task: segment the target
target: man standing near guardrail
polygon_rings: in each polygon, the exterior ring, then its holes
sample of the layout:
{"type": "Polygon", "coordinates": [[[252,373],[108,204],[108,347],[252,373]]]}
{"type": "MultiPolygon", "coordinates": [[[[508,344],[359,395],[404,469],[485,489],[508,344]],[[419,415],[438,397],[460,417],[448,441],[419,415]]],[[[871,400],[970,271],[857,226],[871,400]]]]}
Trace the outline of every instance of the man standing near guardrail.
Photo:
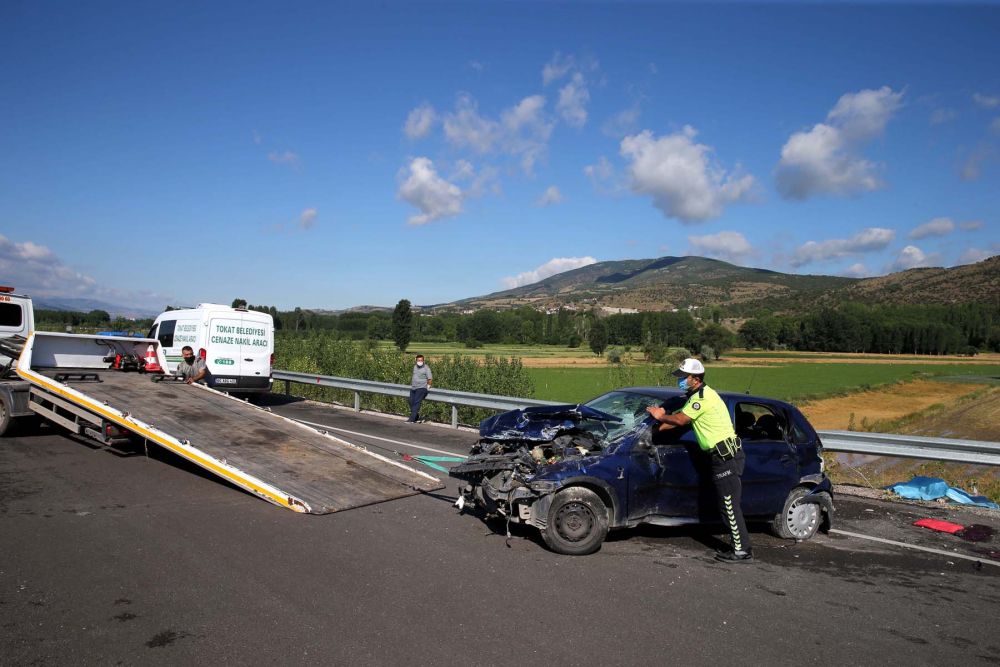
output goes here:
{"type": "Polygon", "coordinates": [[[427,394],[433,380],[431,369],[425,364],[424,355],[417,355],[412,373],[409,400],[409,404],[411,413],[407,423],[415,423],[419,421],[419,410],[423,401],[427,394]]]}
{"type": "Polygon", "coordinates": [[[741,478],[745,465],[745,457],[740,440],[736,435],[726,404],[719,394],[704,383],[705,366],[697,359],[687,358],[673,374],[678,380],[678,386],[686,391],[687,401],[680,411],[670,415],[661,407],[650,407],[646,410],[660,423],[660,430],[692,425],[701,450],[711,457],[711,469],[721,517],[732,536],[732,551],[719,552],[715,559],[727,563],[752,563],[753,559],[749,537],[741,508],[741,478]]]}

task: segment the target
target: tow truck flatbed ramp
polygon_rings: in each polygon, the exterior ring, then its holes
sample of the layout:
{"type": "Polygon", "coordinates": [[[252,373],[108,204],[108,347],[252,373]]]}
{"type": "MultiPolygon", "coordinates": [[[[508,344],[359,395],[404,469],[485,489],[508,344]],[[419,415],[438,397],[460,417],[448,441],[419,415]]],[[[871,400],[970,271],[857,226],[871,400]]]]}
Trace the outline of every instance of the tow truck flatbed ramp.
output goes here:
{"type": "MultiPolygon", "coordinates": [[[[302,512],[321,514],[350,509],[443,488],[439,479],[309,427],[208,388],[170,381],[152,382],[152,376],[110,370],[80,356],[79,351],[88,352],[86,343],[66,340],[66,334],[33,334],[19,362],[18,373],[32,384],[32,407],[42,414],[61,416],[66,427],[89,421],[102,429],[110,422],[172,451],[231,482],[277,504],[302,512]],[[70,347],[78,348],[72,352],[52,353],[70,347]],[[25,365],[34,351],[35,363],[25,365]]],[[[125,345],[141,344],[144,350],[154,340],[130,339],[125,345]]],[[[95,345],[94,337],[89,337],[88,345],[95,345]]]]}

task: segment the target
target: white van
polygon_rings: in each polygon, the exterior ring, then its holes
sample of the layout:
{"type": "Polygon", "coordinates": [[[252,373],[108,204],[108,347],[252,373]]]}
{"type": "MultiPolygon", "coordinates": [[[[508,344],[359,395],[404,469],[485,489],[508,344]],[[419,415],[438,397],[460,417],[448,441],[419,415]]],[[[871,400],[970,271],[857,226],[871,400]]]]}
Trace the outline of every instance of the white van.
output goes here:
{"type": "Polygon", "coordinates": [[[243,309],[235,309],[224,305],[204,303],[193,309],[182,309],[165,312],[156,318],[148,336],[159,340],[168,362],[167,372],[174,373],[182,357],[182,348],[189,345],[206,363],[208,372],[205,384],[216,389],[236,393],[256,394],[269,391],[272,384],[274,337],[273,319],[269,314],[243,309]]]}

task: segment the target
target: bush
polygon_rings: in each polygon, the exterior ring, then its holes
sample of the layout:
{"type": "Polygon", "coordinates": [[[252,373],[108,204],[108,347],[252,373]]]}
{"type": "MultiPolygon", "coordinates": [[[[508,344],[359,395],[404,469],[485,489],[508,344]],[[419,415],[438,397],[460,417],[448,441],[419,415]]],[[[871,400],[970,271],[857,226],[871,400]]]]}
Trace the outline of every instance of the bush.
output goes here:
{"type": "Polygon", "coordinates": [[[972,346],[970,346],[965,349],[964,354],[968,357],[972,357],[976,356],[980,353],[977,348],[972,346]]]}
{"type": "Polygon", "coordinates": [[[606,350],[606,358],[609,363],[618,364],[622,363],[624,357],[624,353],[621,347],[613,347],[606,350]]]}
{"type": "Polygon", "coordinates": [[[709,345],[705,345],[701,347],[700,353],[703,363],[708,364],[715,359],[715,352],[709,345]]]}
{"type": "Polygon", "coordinates": [[[576,334],[572,334],[569,338],[567,344],[569,348],[579,348],[582,342],[582,338],[576,334]]]}
{"type": "Polygon", "coordinates": [[[692,357],[691,352],[683,348],[679,348],[674,351],[674,358],[678,363],[682,362],[686,359],[692,357]]]}
{"type": "Polygon", "coordinates": [[[483,344],[475,338],[471,337],[465,340],[464,346],[469,349],[473,349],[482,348],[483,344]]]}
{"type": "Polygon", "coordinates": [[[667,358],[669,354],[669,348],[663,344],[655,343],[651,343],[644,346],[643,350],[645,360],[649,363],[659,364],[664,362],[667,358]]]}
{"type": "MultiPolygon", "coordinates": [[[[391,348],[372,348],[360,342],[338,340],[324,332],[313,331],[306,334],[292,332],[275,334],[275,367],[285,370],[314,374],[404,384],[409,384],[413,363],[412,356],[391,348]]],[[[518,358],[497,357],[487,354],[483,360],[461,355],[448,356],[429,362],[434,375],[434,387],[479,393],[530,398],[535,391],[530,377],[518,358]]],[[[291,387],[293,395],[316,400],[353,404],[353,391],[293,383],[291,387]]],[[[399,414],[409,414],[407,399],[375,394],[361,393],[361,408],[399,414]]],[[[425,402],[421,410],[422,417],[440,421],[451,421],[451,406],[442,403],[425,402]]],[[[490,410],[459,407],[459,421],[474,425],[496,413],[490,410]]],[[[276,386],[275,391],[284,391],[276,386]]]]}

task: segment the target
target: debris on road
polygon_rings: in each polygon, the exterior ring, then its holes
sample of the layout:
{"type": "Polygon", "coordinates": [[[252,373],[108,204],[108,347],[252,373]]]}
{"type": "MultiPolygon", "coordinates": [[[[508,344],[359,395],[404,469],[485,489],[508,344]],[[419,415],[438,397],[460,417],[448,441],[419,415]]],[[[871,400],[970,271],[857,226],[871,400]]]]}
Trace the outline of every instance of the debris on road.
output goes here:
{"type": "Polygon", "coordinates": [[[949,522],[933,519],[922,519],[917,521],[912,525],[946,533],[955,534],[964,529],[964,526],[949,522]]]}
{"type": "Polygon", "coordinates": [[[963,490],[949,486],[943,479],[918,476],[908,481],[886,487],[886,489],[892,491],[901,497],[913,500],[934,500],[943,498],[955,503],[985,507],[992,509],[1000,509],[1000,505],[990,502],[985,496],[974,496],[963,490]]]}

